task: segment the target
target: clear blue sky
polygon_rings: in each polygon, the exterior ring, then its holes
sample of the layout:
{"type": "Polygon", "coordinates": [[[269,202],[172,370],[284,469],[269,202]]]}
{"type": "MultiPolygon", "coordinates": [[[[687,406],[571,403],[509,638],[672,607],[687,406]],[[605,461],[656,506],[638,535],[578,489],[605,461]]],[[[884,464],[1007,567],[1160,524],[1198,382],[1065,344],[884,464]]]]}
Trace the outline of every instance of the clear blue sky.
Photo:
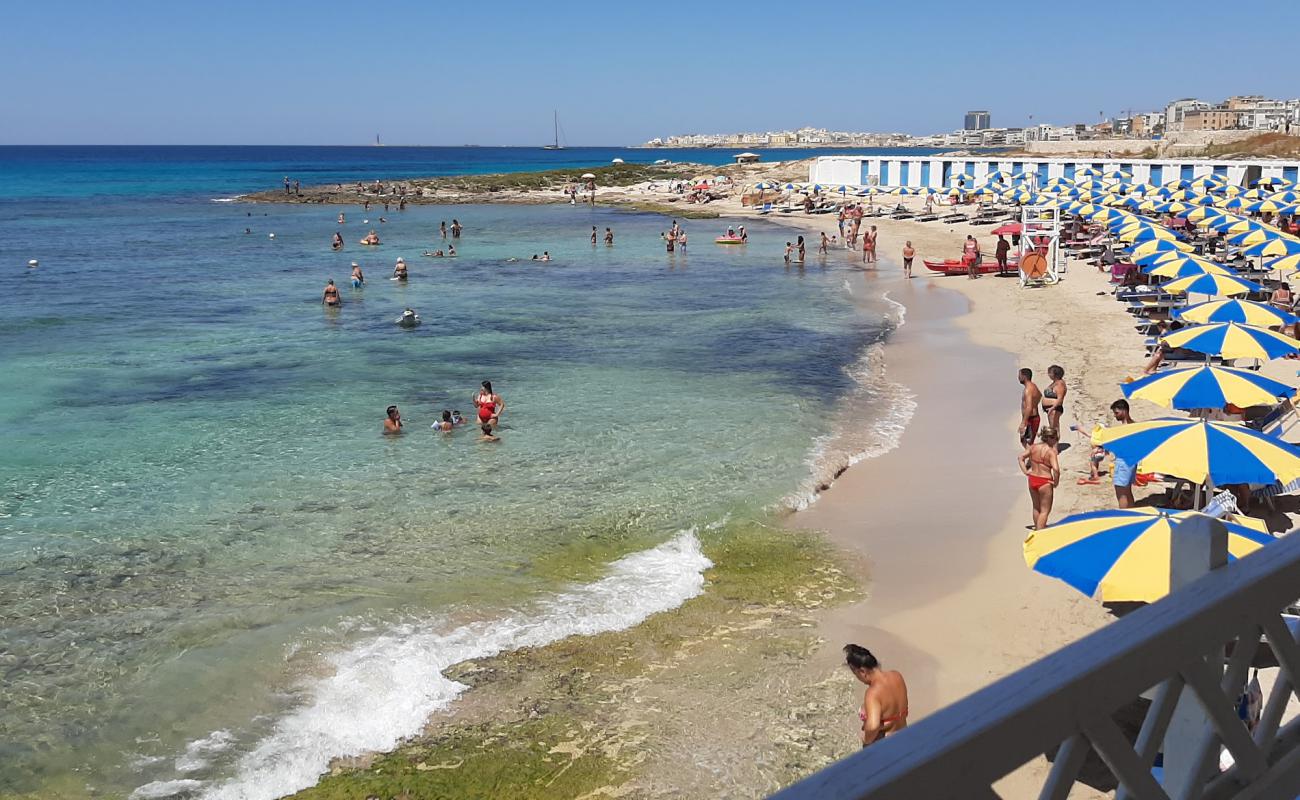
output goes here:
{"type": "Polygon", "coordinates": [[[990,109],[995,126],[1093,121],[1125,109],[1154,110],[1170,99],[1192,95],[1215,102],[1231,94],[1300,95],[1293,57],[1300,5],[1288,0],[1232,4],[1201,2],[954,2],[711,2],[446,2],[222,1],[9,0],[0,9],[0,46],[7,74],[0,82],[0,144],[41,143],[242,144],[365,144],[379,132],[387,144],[539,144],[551,138],[551,109],[558,109],[568,145],[628,144],[671,133],[780,129],[806,125],[836,129],[925,133],[959,128],[966,109],[990,109]]]}

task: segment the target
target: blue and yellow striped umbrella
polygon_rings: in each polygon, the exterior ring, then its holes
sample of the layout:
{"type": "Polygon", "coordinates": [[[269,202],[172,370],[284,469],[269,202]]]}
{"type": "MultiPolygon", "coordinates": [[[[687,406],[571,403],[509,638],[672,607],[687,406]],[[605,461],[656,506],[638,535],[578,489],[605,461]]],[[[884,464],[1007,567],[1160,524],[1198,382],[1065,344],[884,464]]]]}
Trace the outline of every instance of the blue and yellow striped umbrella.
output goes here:
{"type": "Polygon", "coordinates": [[[1161,288],[1168,293],[1175,294],[1194,293],[1212,295],[1237,296],[1264,291],[1265,287],[1231,274],[1207,272],[1201,274],[1178,278],[1165,284],[1161,288]]]}
{"type": "Polygon", "coordinates": [[[1209,274],[1234,275],[1234,271],[1230,268],[1198,256],[1177,252],[1145,257],[1136,261],[1150,262],[1140,266],[1142,271],[1152,275],[1170,278],[1186,278],[1209,274]]]}
{"type": "Polygon", "coordinates": [[[1165,335],[1162,340],[1171,347],[1182,348],[1229,359],[1244,358],[1268,360],[1300,352],[1300,341],[1265,328],[1226,322],[1192,326],[1165,335]]]}
{"type": "Polygon", "coordinates": [[[1213,422],[1203,419],[1165,418],[1099,429],[1092,435],[1092,441],[1142,472],[1156,472],[1176,476],[1198,483],[1209,481],[1218,486],[1232,483],[1285,484],[1300,477],[1300,448],[1237,423],[1213,422]]]}
{"type": "Polygon", "coordinates": [[[1201,324],[1223,322],[1232,322],[1263,327],[1283,326],[1293,324],[1300,319],[1292,314],[1269,305],[1237,299],[1219,299],[1172,311],[1174,316],[1189,322],[1201,324]]]}
{"type": "MultiPolygon", "coordinates": [[[[1101,602],[1153,602],[1170,593],[1171,528],[1192,512],[1170,512],[1152,508],[1103,510],[1069,516],[1056,524],[1030,534],[1022,545],[1026,564],[1039,573],[1062,580],[1076,590],[1101,602]]],[[[1274,541],[1269,535],[1235,523],[1224,523],[1228,530],[1228,559],[1234,561],[1274,541]]]]}
{"type": "Polygon", "coordinates": [[[1136,258],[1152,254],[1171,252],[1190,252],[1194,250],[1193,246],[1181,241],[1158,239],[1153,239],[1134,244],[1129,249],[1131,254],[1136,258]]]}
{"type": "Polygon", "coordinates": [[[1279,236],[1267,241],[1248,245],[1243,251],[1245,255],[1253,257],[1278,257],[1300,253],[1300,240],[1284,236],[1279,236]]]}
{"type": "Polygon", "coordinates": [[[1291,254],[1265,262],[1264,267],[1271,271],[1277,271],[1300,270],[1300,254],[1291,254]]]}
{"type": "Polygon", "coordinates": [[[1126,398],[1147,400],[1163,407],[1185,410],[1198,409],[1219,409],[1230,403],[1242,408],[1261,405],[1276,405],[1278,398],[1295,396],[1296,389],[1252,371],[1209,365],[1158,373],[1121,385],[1121,390],[1126,398]]]}

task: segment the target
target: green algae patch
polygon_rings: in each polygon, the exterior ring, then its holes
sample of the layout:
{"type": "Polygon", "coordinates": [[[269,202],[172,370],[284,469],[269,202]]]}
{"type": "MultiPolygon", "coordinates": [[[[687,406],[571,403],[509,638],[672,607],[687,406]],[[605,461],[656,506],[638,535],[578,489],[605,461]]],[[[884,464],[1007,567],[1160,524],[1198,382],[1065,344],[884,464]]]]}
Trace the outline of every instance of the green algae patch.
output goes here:
{"type": "Polygon", "coordinates": [[[615,778],[615,767],[596,742],[574,719],[561,715],[548,715],[541,718],[516,722],[466,726],[377,758],[363,768],[336,770],[316,786],[294,795],[301,800],[358,800],[369,797],[421,800],[428,798],[566,799],[582,796],[609,784],[615,778]]]}
{"type": "MultiPolygon", "coordinates": [[[[815,614],[821,609],[860,597],[857,573],[821,535],[745,520],[700,533],[703,550],[714,564],[706,573],[703,594],[626,630],[572,637],[544,647],[523,649],[453,665],[444,674],[469,687],[451,709],[435,716],[422,734],[388,755],[338,761],[317,786],[294,796],[306,800],[453,798],[540,798],[753,795],[772,791],[847,753],[853,737],[834,728],[855,688],[841,672],[809,667],[819,647],[815,614]]],[[[621,535],[556,555],[548,570],[572,560],[585,564],[629,544],[621,535]]]]}

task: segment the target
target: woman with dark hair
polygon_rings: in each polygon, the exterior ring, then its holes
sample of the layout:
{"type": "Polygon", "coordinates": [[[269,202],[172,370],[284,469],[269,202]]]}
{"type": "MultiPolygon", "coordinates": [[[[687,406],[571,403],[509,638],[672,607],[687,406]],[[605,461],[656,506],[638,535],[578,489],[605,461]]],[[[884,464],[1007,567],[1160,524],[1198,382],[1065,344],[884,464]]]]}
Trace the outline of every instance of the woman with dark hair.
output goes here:
{"type": "Polygon", "coordinates": [[[474,396],[472,400],[478,411],[478,416],[480,423],[489,423],[494,426],[499,424],[499,415],[505,408],[505,404],[501,397],[493,392],[491,381],[482,381],[480,391],[474,396]]]}
{"type": "Polygon", "coordinates": [[[1060,431],[1060,421],[1065,408],[1064,403],[1067,392],[1067,387],[1064,380],[1064,369],[1058,365],[1052,365],[1047,369],[1050,380],[1049,384],[1043,392],[1042,406],[1047,423],[1047,427],[1060,431]]]}
{"type": "Polygon", "coordinates": [[[863,701],[858,713],[862,722],[861,741],[864,748],[906,727],[908,714],[908,698],[906,684],[900,672],[883,670],[879,662],[869,650],[855,644],[846,644],[843,649],[847,665],[857,679],[867,686],[863,701]]]}

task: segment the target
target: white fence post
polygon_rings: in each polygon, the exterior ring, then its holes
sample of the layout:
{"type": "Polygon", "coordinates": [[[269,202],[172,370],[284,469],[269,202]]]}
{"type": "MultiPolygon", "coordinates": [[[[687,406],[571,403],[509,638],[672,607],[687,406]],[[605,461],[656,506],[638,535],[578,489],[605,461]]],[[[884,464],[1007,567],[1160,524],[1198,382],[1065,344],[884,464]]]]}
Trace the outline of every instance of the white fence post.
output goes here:
{"type": "MultiPolygon", "coordinates": [[[[1196,796],[1191,789],[1202,784],[1206,776],[1201,773],[1200,742],[1210,723],[1204,709],[1189,686],[1184,686],[1164,740],[1164,789],[1173,798],[1196,796]]],[[[1171,528],[1170,594],[1174,593],[1227,563],[1227,529],[1220,520],[1201,514],[1194,514],[1171,528]]],[[[1220,650],[1206,657],[1216,676],[1221,676],[1223,671],[1223,656],[1220,650]]]]}

